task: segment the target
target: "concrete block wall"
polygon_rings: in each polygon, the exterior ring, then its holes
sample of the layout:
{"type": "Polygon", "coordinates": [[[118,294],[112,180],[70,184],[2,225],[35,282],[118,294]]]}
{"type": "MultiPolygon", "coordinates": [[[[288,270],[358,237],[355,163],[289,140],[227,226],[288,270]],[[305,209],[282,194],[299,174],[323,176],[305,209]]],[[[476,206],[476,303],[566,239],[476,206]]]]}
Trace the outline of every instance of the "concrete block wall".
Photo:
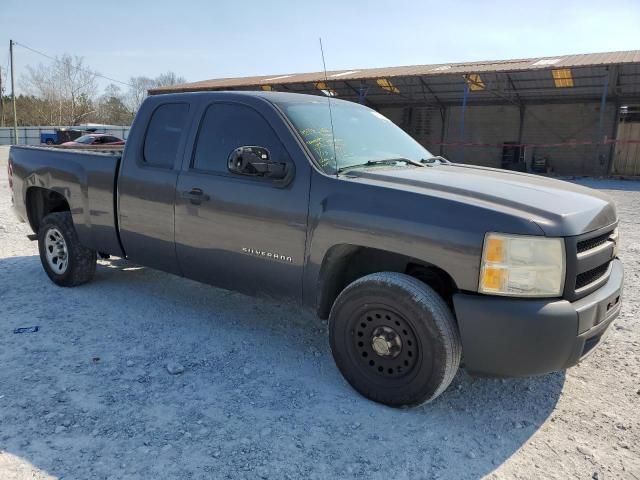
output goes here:
{"type": "Polygon", "coordinates": [[[388,117],[434,154],[437,155],[441,153],[439,143],[441,143],[443,123],[440,109],[436,106],[426,106],[422,107],[400,107],[382,108],[379,112],[388,117]]]}
{"type": "MultiPolygon", "coordinates": [[[[526,107],[525,119],[523,133],[523,143],[532,144],[565,143],[598,142],[598,138],[600,107],[600,103],[582,103],[580,104],[562,104],[530,105],[526,107]]],[[[611,147],[602,147],[598,149],[595,145],[575,145],[559,147],[533,147],[529,155],[540,156],[546,156],[549,164],[556,174],[606,175],[611,147]]],[[[614,120],[617,120],[615,105],[607,105],[603,119],[603,135],[612,138],[614,126],[614,120]]]]}
{"type": "Polygon", "coordinates": [[[458,143],[485,144],[496,145],[491,147],[467,147],[445,146],[444,155],[454,161],[499,168],[502,160],[502,142],[518,142],[519,126],[519,110],[517,106],[505,105],[495,106],[468,106],[464,113],[464,138],[462,138],[462,106],[448,108],[445,143],[458,143]]]}
{"type": "MultiPolygon", "coordinates": [[[[444,127],[444,143],[467,143],[496,145],[487,147],[467,147],[447,145],[440,147],[443,124],[440,110],[437,106],[384,108],[379,111],[400,126],[434,154],[441,153],[453,161],[500,168],[502,156],[502,142],[519,142],[520,116],[519,106],[513,105],[494,105],[482,106],[472,105],[465,109],[464,140],[461,135],[462,106],[450,106],[446,109],[444,127]]],[[[558,147],[533,147],[527,149],[526,156],[528,164],[533,156],[546,157],[553,172],[558,174],[601,175],[606,174],[611,147],[596,147],[592,145],[576,145],[582,142],[597,142],[600,111],[600,103],[526,105],[521,138],[523,144],[546,144],[573,143],[577,144],[558,147]]],[[[614,132],[614,123],[617,119],[614,104],[608,104],[605,111],[602,135],[612,139],[614,132]]]]}

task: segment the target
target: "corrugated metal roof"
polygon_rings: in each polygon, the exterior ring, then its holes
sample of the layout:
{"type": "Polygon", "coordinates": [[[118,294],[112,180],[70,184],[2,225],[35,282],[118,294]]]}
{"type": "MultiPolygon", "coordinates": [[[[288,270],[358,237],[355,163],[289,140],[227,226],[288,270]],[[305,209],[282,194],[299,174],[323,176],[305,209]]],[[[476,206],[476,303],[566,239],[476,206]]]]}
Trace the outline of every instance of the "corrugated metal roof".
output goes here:
{"type": "MultiPolygon", "coordinates": [[[[569,55],[520,59],[406,66],[379,68],[340,70],[326,72],[328,82],[403,77],[429,77],[472,74],[522,72],[531,72],[562,68],[592,67],[613,65],[640,64],[640,50],[569,55]]],[[[260,89],[262,85],[286,85],[312,83],[325,81],[325,72],[312,72],[310,73],[276,74],[260,76],[214,79],[152,89],[150,93],[161,93],[227,89],[251,87],[260,89]]]]}

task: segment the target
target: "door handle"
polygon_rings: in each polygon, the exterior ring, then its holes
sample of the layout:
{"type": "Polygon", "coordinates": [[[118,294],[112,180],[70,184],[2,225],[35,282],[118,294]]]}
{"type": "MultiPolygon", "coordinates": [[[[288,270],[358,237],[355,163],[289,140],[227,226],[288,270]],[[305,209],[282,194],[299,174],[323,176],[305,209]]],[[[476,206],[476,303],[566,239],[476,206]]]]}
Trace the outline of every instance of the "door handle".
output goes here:
{"type": "Polygon", "coordinates": [[[182,192],[181,197],[189,200],[192,204],[197,205],[201,204],[203,201],[207,201],[211,198],[204,193],[202,189],[198,188],[192,188],[191,190],[182,192]]]}

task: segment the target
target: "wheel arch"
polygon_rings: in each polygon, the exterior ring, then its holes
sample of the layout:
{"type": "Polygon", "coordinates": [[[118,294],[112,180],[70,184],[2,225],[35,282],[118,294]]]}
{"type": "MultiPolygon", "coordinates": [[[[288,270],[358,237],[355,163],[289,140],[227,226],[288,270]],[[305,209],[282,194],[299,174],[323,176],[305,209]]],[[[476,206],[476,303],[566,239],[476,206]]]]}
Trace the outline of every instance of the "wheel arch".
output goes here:
{"type": "Polygon", "coordinates": [[[42,220],[47,214],[58,212],[70,211],[70,207],[66,198],[61,194],[53,190],[40,187],[29,187],[26,193],[26,197],[25,204],[27,213],[27,217],[32,230],[37,234],[42,220]]]}
{"type": "Polygon", "coordinates": [[[403,254],[376,248],[350,244],[338,244],[330,248],[326,253],[321,264],[318,281],[318,292],[316,302],[317,315],[323,319],[328,318],[333,303],[343,289],[352,282],[371,273],[386,272],[405,273],[432,287],[451,307],[453,294],[457,292],[458,288],[451,275],[434,263],[414,258],[403,254]]]}

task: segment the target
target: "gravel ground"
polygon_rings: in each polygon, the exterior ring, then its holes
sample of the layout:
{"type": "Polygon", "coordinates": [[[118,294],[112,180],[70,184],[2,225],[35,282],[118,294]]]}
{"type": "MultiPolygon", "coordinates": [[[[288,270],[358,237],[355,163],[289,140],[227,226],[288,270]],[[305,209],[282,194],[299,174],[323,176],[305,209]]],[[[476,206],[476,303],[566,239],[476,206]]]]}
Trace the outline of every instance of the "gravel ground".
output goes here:
{"type": "Polygon", "coordinates": [[[18,224],[10,212],[6,170],[7,148],[0,148],[0,479],[16,479],[297,478],[438,479],[513,478],[640,479],[640,337],[638,289],[640,285],[640,182],[604,180],[580,181],[610,194],[617,202],[621,219],[622,252],[627,278],[623,311],[603,345],[582,364],[568,371],[529,379],[501,380],[471,378],[461,370],[448,390],[433,403],[416,409],[394,410],[363,399],[346,384],[335,367],[328,348],[326,324],[296,306],[253,299],[133,265],[123,260],[101,261],[94,282],[76,289],[61,289],[49,281],[41,268],[36,243],[26,240],[27,226],[18,224]],[[13,334],[13,328],[39,325],[37,333],[13,334]]]}

